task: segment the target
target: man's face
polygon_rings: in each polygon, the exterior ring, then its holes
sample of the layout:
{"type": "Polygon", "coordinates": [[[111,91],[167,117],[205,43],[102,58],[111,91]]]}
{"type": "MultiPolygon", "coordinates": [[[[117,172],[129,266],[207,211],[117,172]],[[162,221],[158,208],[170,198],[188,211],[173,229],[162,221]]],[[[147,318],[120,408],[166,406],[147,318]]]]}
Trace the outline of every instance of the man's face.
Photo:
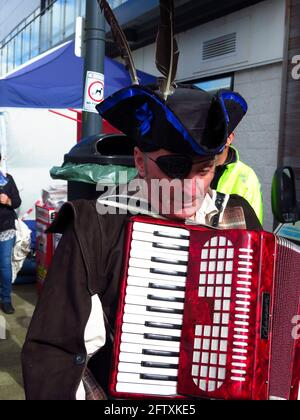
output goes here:
{"type": "Polygon", "coordinates": [[[172,156],[174,153],[161,149],[157,151],[145,154],[139,148],[135,148],[135,161],[140,177],[146,181],[148,192],[148,199],[154,209],[162,215],[166,217],[181,219],[187,219],[193,217],[200,208],[207,193],[214,176],[215,170],[215,158],[193,157],[193,165],[191,170],[185,179],[174,179],[165,174],[155,161],[161,156],[172,156]]]}

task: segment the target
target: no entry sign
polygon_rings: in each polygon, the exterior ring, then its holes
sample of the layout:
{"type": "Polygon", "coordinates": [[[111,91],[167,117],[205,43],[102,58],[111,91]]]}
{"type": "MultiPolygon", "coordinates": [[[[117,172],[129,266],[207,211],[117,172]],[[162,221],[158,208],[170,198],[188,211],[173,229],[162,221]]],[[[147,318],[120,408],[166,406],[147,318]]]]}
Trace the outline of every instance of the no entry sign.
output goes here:
{"type": "Polygon", "coordinates": [[[86,82],[85,89],[85,93],[83,109],[84,111],[89,112],[97,113],[96,106],[104,100],[104,75],[100,73],[92,72],[87,72],[86,82]]]}

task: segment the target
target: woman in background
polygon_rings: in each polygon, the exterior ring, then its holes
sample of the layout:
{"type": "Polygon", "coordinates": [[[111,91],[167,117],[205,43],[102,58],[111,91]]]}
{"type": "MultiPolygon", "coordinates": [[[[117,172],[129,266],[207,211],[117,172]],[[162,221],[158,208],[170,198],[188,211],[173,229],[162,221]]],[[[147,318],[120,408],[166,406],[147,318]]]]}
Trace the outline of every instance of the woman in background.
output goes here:
{"type": "MultiPolygon", "coordinates": [[[[18,190],[12,176],[10,175],[5,175],[0,168],[0,303],[1,310],[6,314],[13,314],[15,311],[12,305],[11,295],[12,287],[12,254],[15,241],[16,232],[15,231],[15,220],[18,219],[14,210],[20,207],[21,201],[18,190]]],[[[2,160],[0,154],[0,161],[2,160]]]]}

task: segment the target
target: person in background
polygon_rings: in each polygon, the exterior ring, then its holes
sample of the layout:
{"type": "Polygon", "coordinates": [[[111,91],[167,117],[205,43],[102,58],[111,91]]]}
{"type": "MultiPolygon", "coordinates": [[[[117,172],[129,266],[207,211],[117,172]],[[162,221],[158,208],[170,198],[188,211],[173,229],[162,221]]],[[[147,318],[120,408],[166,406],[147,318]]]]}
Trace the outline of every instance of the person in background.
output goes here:
{"type": "MultiPolygon", "coordinates": [[[[15,311],[12,305],[11,295],[12,287],[12,254],[15,241],[15,221],[17,218],[15,210],[20,207],[21,203],[19,192],[12,176],[4,173],[0,170],[0,303],[0,309],[6,314],[13,314],[15,311]]],[[[0,162],[2,159],[0,154],[0,156],[0,162]]]]}
{"type": "MultiPolygon", "coordinates": [[[[248,106],[245,100],[241,96],[241,103],[237,105],[233,103],[233,101],[228,100],[225,105],[230,118],[229,127],[229,135],[226,146],[222,154],[217,157],[217,165],[215,175],[210,188],[217,190],[220,193],[238,195],[247,200],[254,210],[261,224],[263,224],[263,199],[261,189],[261,185],[256,174],[252,168],[240,161],[239,154],[237,150],[231,145],[235,137],[234,129],[247,113],[248,106]]],[[[224,89],[225,95],[227,93],[224,89]]]]}

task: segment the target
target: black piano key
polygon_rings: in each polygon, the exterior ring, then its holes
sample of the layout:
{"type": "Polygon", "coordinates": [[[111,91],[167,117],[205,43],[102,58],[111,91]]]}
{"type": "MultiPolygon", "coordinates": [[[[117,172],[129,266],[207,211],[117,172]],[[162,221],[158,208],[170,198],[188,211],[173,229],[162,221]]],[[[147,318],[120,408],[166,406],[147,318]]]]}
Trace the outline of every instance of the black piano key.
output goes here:
{"type": "Polygon", "coordinates": [[[181,286],[171,285],[160,285],[153,283],[149,283],[149,284],[148,288],[162,290],[176,291],[180,291],[185,292],[186,288],[181,286]]]}
{"type": "Polygon", "coordinates": [[[171,369],[178,369],[179,364],[168,364],[153,362],[142,362],[141,365],[142,367],[151,368],[171,369]]]}
{"type": "Polygon", "coordinates": [[[181,261],[179,260],[175,261],[169,260],[165,258],[156,257],[152,257],[151,260],[151,262],[157,263],[161,263],[173,265],[188,266],[188,262],[186,261],[181,261]]]}
{"type": "Polygon", "coordinates": [[[175,357],[179,358],[180,354],[179,352],[170,351],[162,350],[147,349],[143,349],[142,352],[143,355],[151,356],[170,357],[175,357]]]}
{"type": "Polygon", "coordinates": [[[168,234],[157,231],[156,230],[153,234],[153,236],[158,237],[165,238],[176,239],[189,240],[190,238],[191,237],[187,234],[188,235],[182,235],[184,234],[179,235],[173,234],[173,235],[168,233],[168,234]]]}
{"type": "Polygon", "coordinates": [[[174,330],[181,330],[182,328],[180,325],[172,324],[163,323],[155,322],[146,321],[144,325],[147,327],[154,328],[174,330]]]}
{"type": "Polygon", "coordinates": [[[145,333],[144,335],[144,339],[160,341],[164,341],[171,342],[169,341],[175,342],[179,342],[181,341],[180,337],[176,337],[168,335],[151,334],[145,333]]]}
{"type": "Polygon", "coordinates": [[[161,313],[168,314],[174,314],[183,315],[184,311],[182,310],[170,308],[155,307],[151,306],[147,306],[146,309],[147,312],[161,313]]]}
{"type": "Polygon", "coordinates": [[[145,380],[162,381],[172,381],[177,382],[177,379],[179,379],[175,376],[159,375],[151,374],[141,374],[140,377],[140,379],[145,380]]]}
{"type": "Polygon", "coordinates": [[[180,303],[184,303],[185,301],[185,299],[184,298],[170,297],[159,297],[161,296],[148,295],[147,298],[148,300],[161,301],[167,302],[180,303]]]}
{"type": "Polygon", "coordinates": [[[183,251],[187,252],[189,251],[189,247],[177,245],[164,244],[160,243],[153,243],[153,248],[156,248],[166,250],[183,251]]]}
{"type": "Polygon", "coordinates": [[[187,273],[185,272],[171,271],[167,271],[151,268],[150,271],[151,274],[165,275],[174,276],[181,276],[186,277],[187,275],[187,273]]]}

